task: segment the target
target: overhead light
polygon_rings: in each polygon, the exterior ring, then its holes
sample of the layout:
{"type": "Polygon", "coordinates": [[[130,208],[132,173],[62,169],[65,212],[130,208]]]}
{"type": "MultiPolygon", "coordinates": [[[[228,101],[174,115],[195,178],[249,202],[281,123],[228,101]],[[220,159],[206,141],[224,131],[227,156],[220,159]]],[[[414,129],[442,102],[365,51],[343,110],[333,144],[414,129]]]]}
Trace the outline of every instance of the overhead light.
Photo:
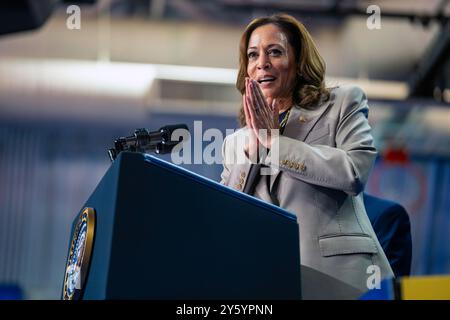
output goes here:
{"type": "Polygon", "coordinates": [[[375,99],[398,100],[404,100],[408,98],[409,94],[409,88],[406,82],[392,81],[373,80],[367,79],[343,78],[327,77],[327,84],[331,84],[331,85],[335,83],[340,85],[347,84],[355,85],[361,87],[369,98],[375,99]]]}

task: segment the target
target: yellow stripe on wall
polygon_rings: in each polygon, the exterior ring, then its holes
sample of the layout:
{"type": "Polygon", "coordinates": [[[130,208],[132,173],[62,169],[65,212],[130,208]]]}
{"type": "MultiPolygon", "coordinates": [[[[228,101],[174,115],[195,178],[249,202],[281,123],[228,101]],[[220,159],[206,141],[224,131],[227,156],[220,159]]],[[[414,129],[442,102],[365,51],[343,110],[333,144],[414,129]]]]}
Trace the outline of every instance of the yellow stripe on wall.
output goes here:
{"type": "Polygon", "coordinates": [[[425,276],[409,277],[405,277],[401,279],[401,295],[403,300],[450,300],[450,276],[446,275],[447,276],[425,276]]]}

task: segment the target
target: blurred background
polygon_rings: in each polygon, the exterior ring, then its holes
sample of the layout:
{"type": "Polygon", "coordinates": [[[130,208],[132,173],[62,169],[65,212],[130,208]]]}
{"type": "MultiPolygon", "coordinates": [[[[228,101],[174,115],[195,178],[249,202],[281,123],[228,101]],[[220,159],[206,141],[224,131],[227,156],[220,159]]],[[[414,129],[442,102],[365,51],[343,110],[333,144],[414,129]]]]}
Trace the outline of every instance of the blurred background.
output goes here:
{"type": "MultiPolygon", "coordinates": [[[[350,83],[364,88],[369,100],[371,122],[379,155],[366,189],[368,193],[403,204],[410,216],[413,245],[412,275],[450,274],[450,2],[443,0],[338,1],[334,0],[103,0],[69,1],[47,0],[30,1],[3,1],[0,5],[0,296],[30,299],[59,299],[61,294],[71,223],[110,165],[107,152],[116,138],[132,134],[137,127],[155,130],[166,124],[186,123],[193,132],[194,121],[202,121],[202,133],[210,127],[222,130],[238,128],[236,117],[241,99],[234,85],[238,63],[238,43],[245,26],[255,17],[280,12],[288,13],[300,19],[310,31],[327,65],[327,83],[331,86],[350,83]],[[376,20],[368,8],[373,4],[379,7],[382,19],[376,20]]],[[[183,165],[190,170],[217,181],[222,169],[220,164],[183,165]]]]}

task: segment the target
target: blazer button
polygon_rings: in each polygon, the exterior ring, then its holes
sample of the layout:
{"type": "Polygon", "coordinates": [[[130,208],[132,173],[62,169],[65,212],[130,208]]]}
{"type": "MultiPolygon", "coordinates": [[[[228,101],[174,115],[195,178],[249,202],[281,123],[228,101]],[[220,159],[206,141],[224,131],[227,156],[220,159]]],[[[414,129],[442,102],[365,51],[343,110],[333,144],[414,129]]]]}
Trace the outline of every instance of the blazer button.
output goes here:
{"type": "Polygon", "coordinates": [[[307,122],[307,118],[303,116],[301,116],[300,115],[299,120],[301,123],[306,123],[307,122]]]}

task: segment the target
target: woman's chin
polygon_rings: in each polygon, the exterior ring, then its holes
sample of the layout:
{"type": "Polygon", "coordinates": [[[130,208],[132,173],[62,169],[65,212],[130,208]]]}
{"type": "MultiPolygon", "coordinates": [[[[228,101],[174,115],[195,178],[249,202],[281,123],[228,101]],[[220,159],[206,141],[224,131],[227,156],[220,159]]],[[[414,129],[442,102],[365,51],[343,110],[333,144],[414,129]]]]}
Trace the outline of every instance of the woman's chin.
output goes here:
{"type": "Polygon", "coordinates": [[[276,97],[274,90],[272,88],[268,88],[266,89],[262,89],[262,91],[266,99],[272,99],[276,97]]]}

